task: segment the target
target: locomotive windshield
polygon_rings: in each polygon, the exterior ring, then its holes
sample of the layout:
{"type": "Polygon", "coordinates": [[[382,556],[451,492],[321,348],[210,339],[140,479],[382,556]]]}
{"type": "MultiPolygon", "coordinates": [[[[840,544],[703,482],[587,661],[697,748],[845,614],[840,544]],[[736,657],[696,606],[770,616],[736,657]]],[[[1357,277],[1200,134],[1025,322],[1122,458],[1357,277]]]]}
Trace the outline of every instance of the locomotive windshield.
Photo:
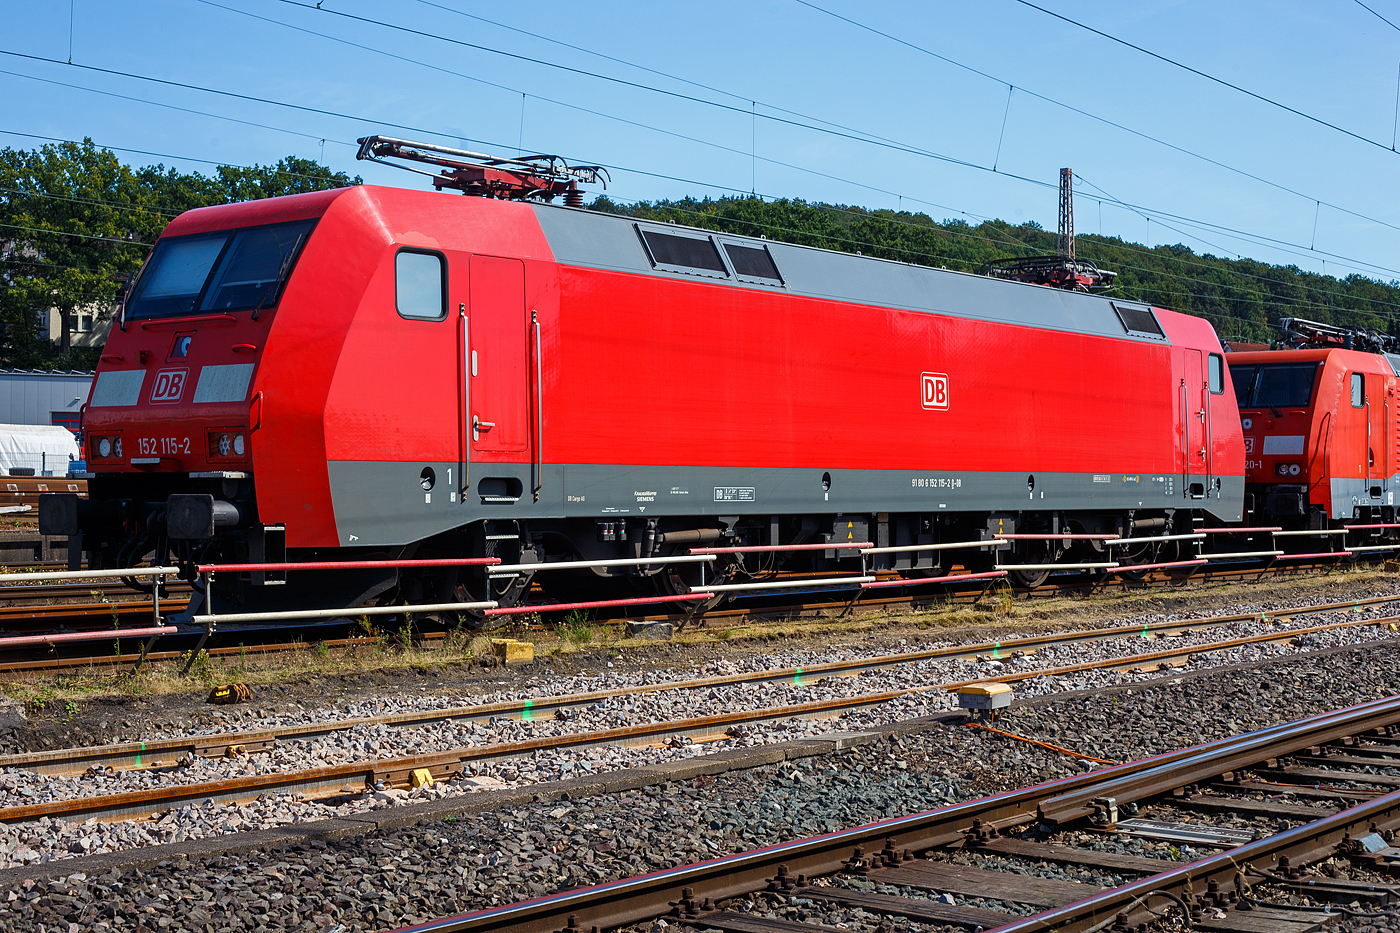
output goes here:
{"type": "Polygon", "coordinates": [[[126,319],[146,319],[263,308],[275,305],[297,255],[315,221],[291,223],[172,238],[160,241],[134,288],[125,310],[126,319]]]}
{"type": "Polygon", "coordinates": [[[1305,407],[1309,404],[1318,362],[1292,362],[1261,364],[1237,364],[1229,367],[1239,408],[1305,407]]]}

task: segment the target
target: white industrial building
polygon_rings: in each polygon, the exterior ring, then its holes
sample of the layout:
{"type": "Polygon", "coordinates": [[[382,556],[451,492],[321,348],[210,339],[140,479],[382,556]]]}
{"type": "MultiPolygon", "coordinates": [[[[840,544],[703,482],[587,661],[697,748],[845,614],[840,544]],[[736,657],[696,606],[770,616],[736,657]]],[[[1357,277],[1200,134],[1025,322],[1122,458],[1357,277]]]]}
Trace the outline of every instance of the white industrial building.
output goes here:
{"type": "Polygon", "coordinates": [[[15,370],[0,369],[0,424],[61,425],[77,432],[80,409],[87,399],[94,374],[90,372],[63,371],[15,370]]]}

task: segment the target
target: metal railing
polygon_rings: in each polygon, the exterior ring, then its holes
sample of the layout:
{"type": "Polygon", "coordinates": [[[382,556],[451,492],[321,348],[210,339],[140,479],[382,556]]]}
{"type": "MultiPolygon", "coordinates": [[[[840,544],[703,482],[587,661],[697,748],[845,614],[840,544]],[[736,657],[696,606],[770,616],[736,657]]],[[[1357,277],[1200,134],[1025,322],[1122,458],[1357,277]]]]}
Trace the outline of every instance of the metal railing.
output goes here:
{"type": "Polygon", "coordinates": [[[123,630],[119,628],[88,632],[66,632],[41,635],[0,637],[0,650],[48,644],[106,640],[114,638],[147,638],[135,666],[140,667],[159,636],[178,633],[178,627],[162,625],[160,586],[164,578],[178,576],[181,571],[175,567],[155,567],[107,569],[80,571],[52,571],[0,574],[0,595],[17,595],[14,591],[21,590],[30,584],[56,582],[120,578],[150,578],[152,582],[152,625],[144,628],[123,630]]]}

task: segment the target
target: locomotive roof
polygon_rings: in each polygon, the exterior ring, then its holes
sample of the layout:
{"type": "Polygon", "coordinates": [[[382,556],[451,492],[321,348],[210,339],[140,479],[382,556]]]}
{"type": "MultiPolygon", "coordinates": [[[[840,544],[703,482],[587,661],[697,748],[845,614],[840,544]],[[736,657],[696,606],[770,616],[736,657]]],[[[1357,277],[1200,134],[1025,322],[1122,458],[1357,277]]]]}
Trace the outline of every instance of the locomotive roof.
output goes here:
{"type": "Polygon", "coordinates": [[[1400,377],[1400,354],[1378,353],[1334,347],[1317,347],[1313,348],[1250,351],[1227,354],[1230,363],[1260,363],[1300,361],[1323,361],[1359,371],[1385,372],[1388,366],[1390,372],[1400,377]]]}
{"type": "Polygon", "coordinates": [[[815,298],[943,314],[950,316],[1149,342],[1170,343],[1165,335],[1130,329],[1126,315],[1148,315],[1153,306],[1142,303],[825,249],[554,205],[534,204],[533,208],[556,260],[562,264],[681,279],[706,275],[701,269],[692,274],[654,265],[640,234],[647,232],[710,238],[721,244],[729,243],[768,250],[782,280],[780,284],[764,284],[711,274],[699,279],[735,287],[784,292],[815,298]]]}
{"type": "MultiPolygon", "coordinates": [[[[955,317],[1160,344],[1171,343],[1151,304],[1030,284],[831,250],[562,206],[532,203],[511,205],[534,213],[555,260],[561,264],[674,279],[688,279],[731,287],[775,291],[819,299],[942,314],[955,317]],[[754,276],[736,277],[730,268],[717,271],[655,263],[642,239],[644,234],[711,240],[716,255],[728,245],[767,250],[780,280],[754,276]]],[[[403,206],[402,197],[451,197],[468,210],[482,199],[409,189],[357,186],[191,210],[177,217],[162,236],[177,236],[236,226],[273,223],[320,217],[337,199],[350,193],[395,193],[389,200],[403,206]]]]}

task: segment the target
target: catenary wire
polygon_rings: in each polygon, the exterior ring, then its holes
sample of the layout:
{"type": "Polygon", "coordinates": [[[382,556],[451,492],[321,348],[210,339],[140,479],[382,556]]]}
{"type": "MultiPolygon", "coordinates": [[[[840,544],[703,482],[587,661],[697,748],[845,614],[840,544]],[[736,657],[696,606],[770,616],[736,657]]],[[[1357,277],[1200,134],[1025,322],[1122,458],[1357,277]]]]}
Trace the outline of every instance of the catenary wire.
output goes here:
{"type": "MultiPolygon", "coordinates": [[[[232,168],[257,168],[261,166],[239,165],[207,159],[111,145],[100,145],[99,148],[160,158],[211,165],[216,167],[225,166],[232,168]]],[[[59,143],[67,143],[75,145],[84,145],[84,141],[5,129],[0,129],[0,135],[8,135],[59,143]]],[[[320,180],[319,176],[315,176],[289,171],[280,172],[292,177],[320,180]]]]}
{"type": "Polygon", "coordinates": [[[1368,5],[1360,0],[1354,0],[1357,4],[1385,23],[1400,32],[1400,27],[1368,5]]]}
{"type": "MultiPolygon", "coordinates": [[[[907,154],[924,156],[948,163],[987,172],[1042,187],[1051,188],[1057,187],[1046,182],[1024,177],[1013,173],[998,171],[993,168],[964,160],[901,143],[870,136],[868,134],[854,135],[850,133],[831,131],[792,121],[779,121],[819,132],[829,133],[858,142],[863,142],[902,152],[907,154]]],[[[340,38],[286,23],[281,21],[225,6],[212,0],[195,0],[201,3],[235,13],[332,41],[338,42],[410,63],[460,77],[513,93],[526,93],[514,88],[508,88],[498,84],[418,60],[395,54],[340,38]]],[[[687,141],[712,147],[740,155],[751,155],[742,151],[708,141],[662,129],[653,125],[618,117],[613,115],[591,110],[569,103],[536,95],[528,95],[534,96],[539,100],[608,119],[612,119],[633,126],[683,139],[687,141]]],[[[875,187],[825,174],[814,170],[769,159],[764,159],[764,161],[801,171],[836,180],[859,187],[867,188],[889,194],[895,194],[875,187]]],[[[1272,244],[1276,246],[1285,241],[1278,241],[1256,234],[1250,234],[1220,225],[1200,222],[1205,226],[1224,232],[1240,235],[1246,238],[1253,236],[1265,241],[1255,245],[1268,245],[1272,244]]],[[[1374,269],[1400,276],[1400,272],[1385,267],[1356,260],[1336,254],[1327,254],[1336,260],[1354,263],[1358,270],[1364,268],[1374,269]]],[[[366,22],[387,27],[426,35],[432,38],[441,38],[417,31],[360,17],[350,17],[366,22]]],[[[1336,209],[1382,225],[1400,229],[1400,227],[1342,208],[1336,209]]],[[[1185,219],[1165,212],[1158,212],[1153,209],[1136,206],[1139,211],[1145,211],[1180,220],[1185,219]]],[[[291,5],[307,6],[295,0],[280,0],[291,5]]],[[[1320,203],[1320,200],[1289,190],[1296,195],[1320,203]]],[[[743,191],[741,189],[729,188],[725,186],[713,186],[727,190],[743,191]]],[[[742,108],[729,108],[745,114],[750,112],[742,108]]],[[[1300,244],[1289,244],[1299,249],[1303,249],[1300,244]]],[[[444,39],[450,42],[460,42],[460,40],[444,39]]],[[[471,43],[465,43],[475,48],[479,46],[471,43]]],[[[674,92],[659,91],[669,94],[674,92]]],[[[323,10],[321,12],[336,12],[323,10]]],[[[513,53],[499,53],[509,55],[513,53]]],[[[852,131],[858,133],[862,131],[852,131]]]]}
{"type": "MultiPolygon", "coordinates": [[[[1015,90],[1032,97],[1145,140],[1172,150],[1310,202],[1320,203],[1339,212],[1391,229],[1400,230],[1400,225],[1304,193],[1298,190],[1152,135],[1019,85],[1014,85],[1015,90]]],[[[822,7],[808,0],[792,0],[806,7],[991,81],[1012,88],[1011,82],[936,52],[908,40],[822,7]]]]}
{"type": "Polygon", "coordinates": [[[171,217],[178,216],[181,211],[171,210],[132,204],[114,199],[77,197],[69,195],[60,195],[42,192],[0,187],[0,193],[30,197],[38,197],[53,200],[59,200],[86,204],[109,205],[114,209],[138,213],[155,214],[171,217]]]}
{"type": "MultiPolygon", "coordinates": [[[[991,243],[1005,245],[1014,244],[1024,250],[1034,252],[1047,252],[1031,246],[1003,231],[1004,239],[995,239],[960,231],[945,231],[959,237],[991,243]]],[[[927,225],[912,223],[895,218],[848,209],[829,204],[826,209],[836,212],[858,217],[879,217],[882,221],[921,230],[929,229],[927,225]]],[[[949,262],[972,269],[976,269],[976,264],[952,258],[905,249],[901,250],[908,255],[924,257],[945,264],[949,262]]],[[[144,150],[121,150],[111,146],[122,151],[134,151],[141,154],[154,155],[164,158],[179,159],[189,161],[210,162],[184,156],[162,153],[154,153],[144,150]]],[[[1134,247],[1124,242],[1117,248],[1132,252],[1161,257],[1159,253],[1149,249],[1134,247]]],[[[1373,298],[1362,298],[1340,294],[1339,298],[1344,301],[1364,301],[1370,304],[1389,304],[1395,307],[1400,307],[1389,302],[1381,302],[1373,298]]],[[[771,225],[748,221],[736,221],[762,229],[770,229],[776,232],[800,233],[771,225]]],[[[1172,255],[1171,260],[1179,264],[1194,265],[1217,271],[1218,269],[1205,263],[1191,261],[1172,255]]],[[[1266,277],[1231,270],[1231,274],[1235,274],[1262,281],[1272,282],[1282,285],[1290,284],[1266,277]]],[[[674,176],[658,176],[654,173],[641,173],[689,184],[712,186],[706,183],[674,176]]],[[[874,247],[878,244],[852,240],[848,238],[837,238],[839,242],[847,242],[854,246],[874,247]]],[[[1151,270],[1156,274],[1183,280],[1192,280],[1192,278],[1158,270],[1151,270]]],[[[34,138],[48,139],[63,142],[73,142],[54,137],[39,136],[35,134],[14,134],[34,138]]],[[[1291,302],[1286,305],[1274,300],[1265,303],[1281,307],[1298,306],[1299,302],[1291,302]]],[[[1333,306],[1308,302],[1310,306],[1321,308],[1333,306]]],[[[737,189],[724,189],[739,194],[748,194],[737,189]]],[[[619,170],[634,171],[625,167],[613,166],[619,170]]],[[[1373,311],[1369,313],[1389,314],[1389,312],[1373,311]]],[[[300,175],[297,177],[315,178],[315,176],[300,175]]],[[[1086,237],[1084,242],[1092,242],[1091,238],[1086,237]]],[[[625,202],[627,199],[618,198],[616,200],[625,202]]],[[[899,250],[897,247],[884,247],[899,250]]],[[[287,173],[296,176],[299,173],[287,173]]],[[[1143,267],[1132,267],[1136,269],[1143,269],[1143,267]]],[[[1217,296],[1199,296],[1203,297],[1219,297],[1217,296]]]]}
{"type": "MultiPolygon", "coordinates": [[[[741,114],[754,114],[749,108],[728,105],[643,84],[514,53],[429,32],[309,4],[300,0],[279,0],[286,4],[333,15],[380,27],[433,39],[567,71],[656,93],[675,97],[741,114]]],[[[1041,94],[1019,88],[1034,97],[1152,142],[1169,148],[1306,200],[1320,203],[1320,199],[1211,158],[1041,94]]],[[[968,163],[876,134],[765,103],[766,108],[799,117],[804,121],[813,121],[840,131],[836,135],[869,143],[875,142],[887,144],[899,150],[963,164],[968,163]]],[[[1012,87],[1010,83],[989,74],[815,5],[807,0],[794,0],[803,5],[884,37],[993,81],[1012,87]]],[[[571,49],[598,55],[604,59],[742,100],[740,95],[695,82],[566,43],[555,43],[571,49]]],[[[1400,226],[1329,202],[1328,206],[1341,212],[1391,229],[1400,230],[1400,226]]],[[[275,20],[225,6],[212,0],[196,0],[202,3],[294,29],[300,28],[275,20]]],[[[780,119],[764,114],[763,118],[818,132],[832,132],[804,122],[780,119]]],[[[557,42],[545,37],[463,13],[462,15],[546,41],[557,42]]],[[[424,0],[418,2],[453,12],[449,8],[424,0]]],[[[341,41],[337,38],[314,32],[321,37],[341,41]]]]}
{"type": "MultiPolygon", "coordinates": [[[[0,73],[41,83],[68,88],[186,113],[214,118],[249,126],[288,134],[318,141],[323,138],[315,135],[224,115],[219,115],[164,102],[159,102],[100,89],[83,86],[8,70],[0,69],[0,73]]],[[[352,147],[354,143],[344,143],[339,140],[332,140],[352,147]]]]}
{"type": "Polygon", "coordinates": [[[1038,5],[1028,0],[1015,0],[1023,5],[1141,53],[1267,104],[1386,151],[1394,151],[1382,143],[1275,100],[1173,59],[1038,5]]]}
{"type": "MultiPolygon", "coordinates": [[[[213,89],[191,84],[103,68],[96,66],[73,63],[72,66],[94,71],[190,89],[277,106],[307,111],[340,118],[369,121],[365,118],[322,109],[218,89],[213,89]]],[[[516,93],[515,89],[509,88],[433,65],[385,52],[335,37],[283,23],[278,21],[222,6],[212,0],[197,0],[202,3],[245,15],[261,20],[334,41],[339,42],[436,70],[516,93]]],[[[943,161],[992,173],[991,168],[931,152],[879,142],[872,142],[872,144],[901,150],[909,154],[923,155],[943,161]]],[[[1246,238],[1255,237],[1262,242],[1258,245],[1291,246],[1302,250],[1300,244],[1293,244],[1256,234],[1251,234],[1218,224],[1199,222],[1206,227],[1246,238]]],[[[537,97],[541,100],[647,129],[675,136],[682,136],[651,125],[623,119],[547,98],[537,97]]],[[[1334,259],[1346,263],[1354,263],[1356,268],[1370,268],[1400,276],[1400,272],[1385,267],[1356,260],[1338,254],[1324,253],[1334,259]]],[[[1003,177],[1014,179],[1043,188],[1056,188],[1049,183],[1007,172],[992,172],[1003,177]]],[[[429,129],[383,121],[373,121],[397,128],[439,136],[445,135],[429,129]]],[[[1188,221],[1191,219],[1135,204],[1130,206],[1137,210],[1182,221],[1188,221]]],[[[0,54],[8,54],[32,60],[49,62],[55,64],[64,64],[58,60],[0,49],[0,54]]],[[[681,137],[687,140],[725,150],[729,148],[691,137],[681,137]]],[[[647,173],[619,166],[608,166],[653,177],[668,178],[669,176],[647,173]]],[[[728,190],[742,193],[742,189],[715,185],[721,190],[728,190]]],[[[854,136],[847,137],[857,141],[867,141],[854,136]]],[[[861,185],[861,187],[874,187],[861,185]]]]}

